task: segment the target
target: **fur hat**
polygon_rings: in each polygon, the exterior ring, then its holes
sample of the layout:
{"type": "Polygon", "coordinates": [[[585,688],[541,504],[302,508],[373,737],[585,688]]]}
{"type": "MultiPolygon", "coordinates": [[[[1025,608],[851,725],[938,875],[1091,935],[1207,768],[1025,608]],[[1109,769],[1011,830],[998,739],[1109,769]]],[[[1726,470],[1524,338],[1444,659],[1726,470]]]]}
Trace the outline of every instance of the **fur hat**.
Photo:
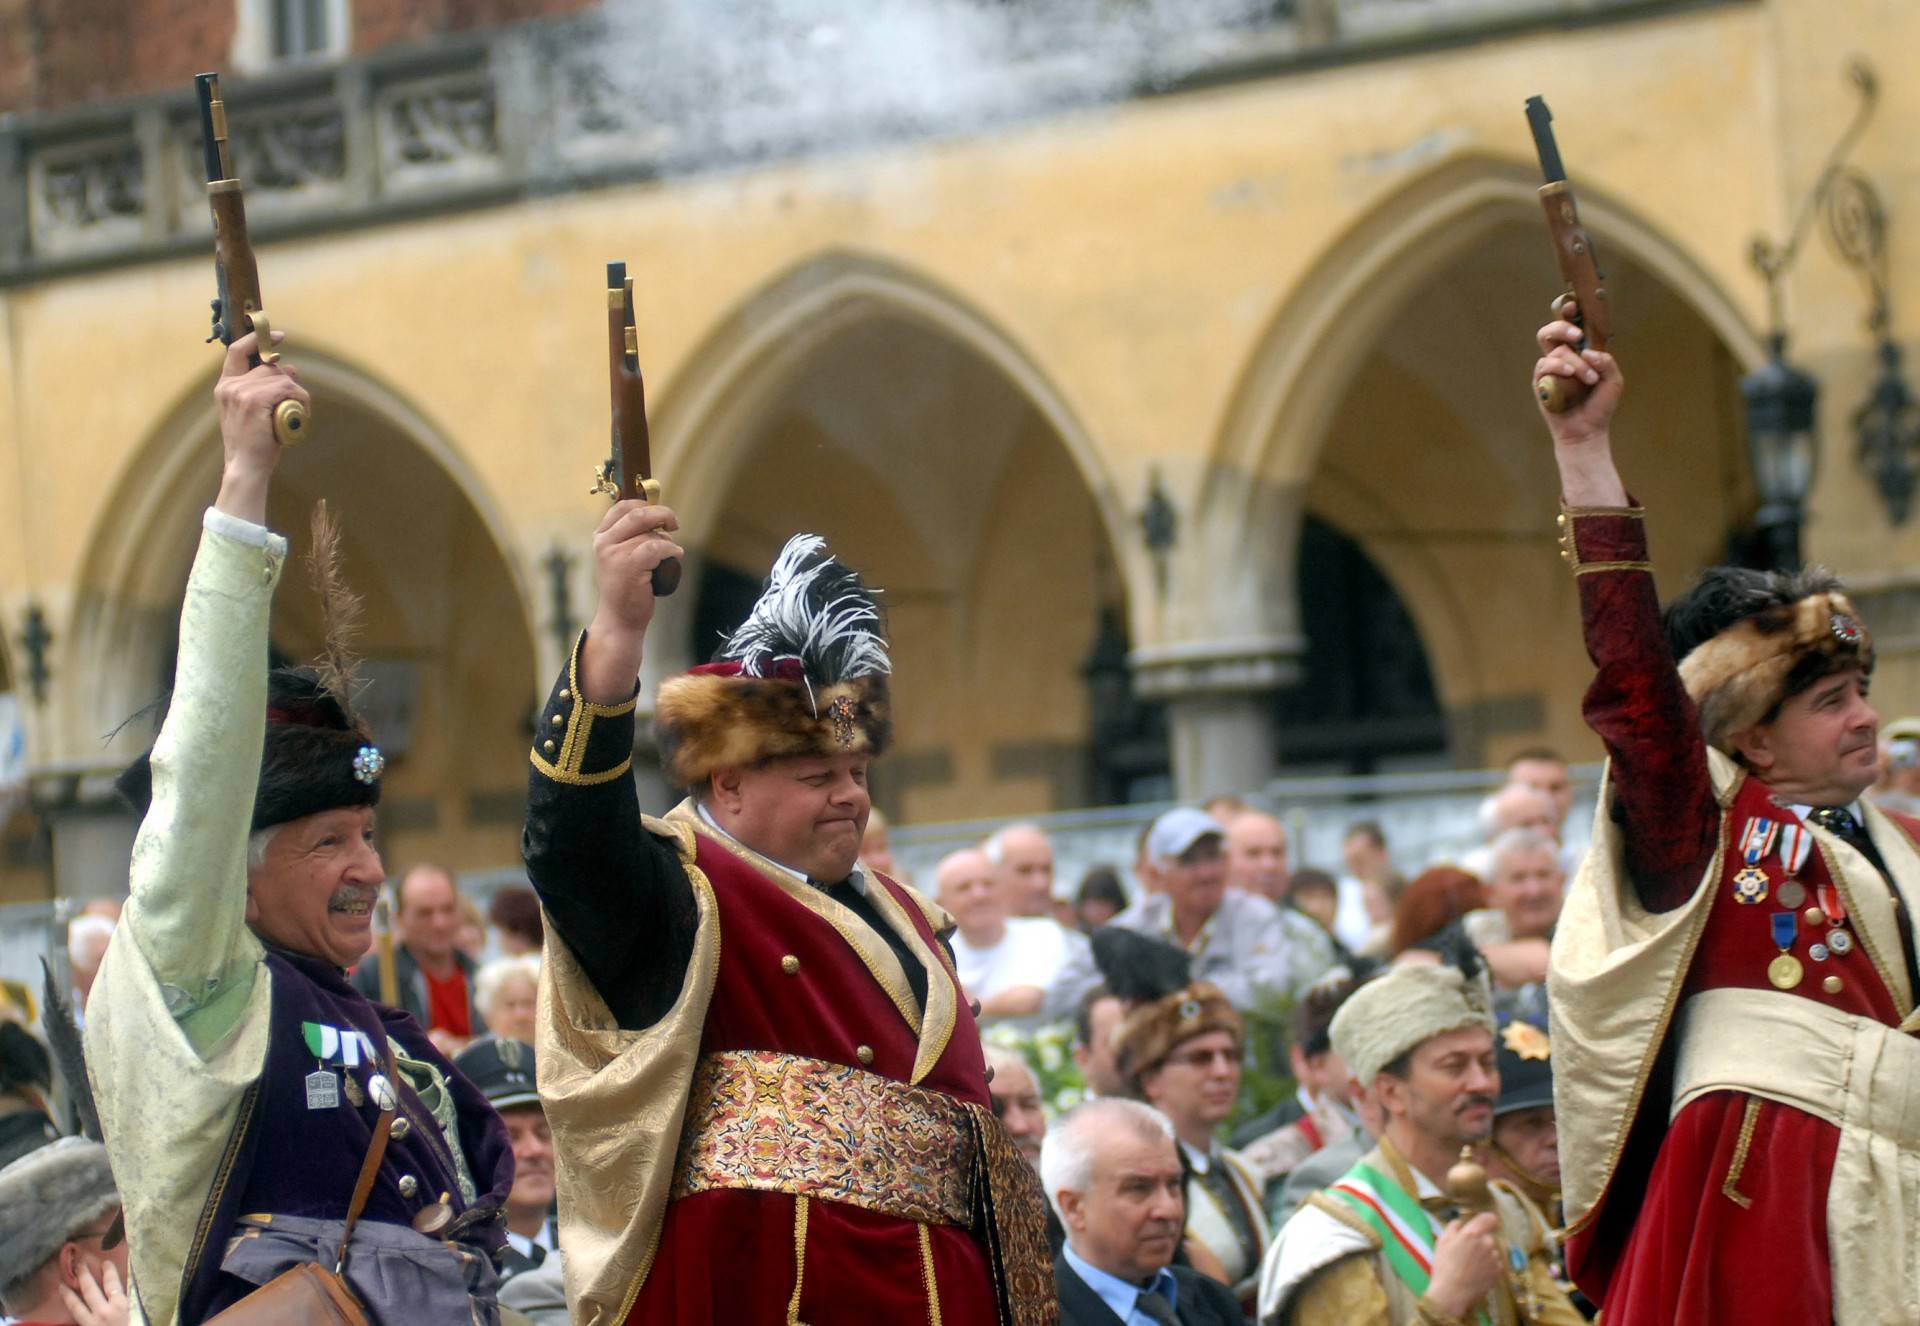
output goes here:
{"type": "Polygon", "coordinates": [[[683,789],[698,788],[715,769],[750,765],[782,757],[885,753],[891,734],[887,649],[879,606],[856,572],[831,559],[818,536],[800,535],[787,542],[747,620],[727,639],[717,661],[661,683],[654,708],[654,735],[668,779],[683,789]]]}
{"type": "Polygon", "coordinates": [[[0,1289],[16,1286],[47,1263],[68,1240],[121,1205],[103,1144],[80,1138],[62,1138],[31,1152],[0,1170],[0,1289]]]}
{"type": "Polygon", "coordinates": [[[1369,1087],[1382,1069],[1432,1037],[1470,1026],[1482,1026],[1491,1034],[1496,1026],[1491,1010],[1491,994],[1483,971],[1468,972],[1459,967],[1442,964],[1400,964],[1359,987],[1338,1009],[1331,1026],[1331,1041],[1353,1078],[1369,1087]]]}
{"type": "Polygon", "coordinates": [[[1702,732],[1708,743],[1731,754],[1731,737],[1767,720],[1780,704],[1822,678],[1852,666],[1871,672],[1875,661],[1873,642],[1837,578],[1819,567],[1793,573],[1715,567],[1666,610],[1666,629],[1686,689],[1699,710],[1702,732]]]}
{"type": "MultiPolygon", "coordinates": [[[[266,732],[250,830],[257,831],[328,810],[378,805],[385,759],[352,707],[359,663],[350,650],[362,606],[339,575],[339,531],[322,501],[315,508],[308,568],[312,585],[321,605],[326,637],[323,655],[312,668],[278,668],[269,673],[266,732]]],[[[116,789],[144,817],[152,801],[151,750],[131,763],[116,780],[116,789]]],[[[165,713],[166,697],[155,706],[165,713]]]]}
{"type": "MultiPolygon", "coordinates": [[[[308,669],[282,668],[269,674],[266,732],[250,830],[268,828],[326,810],[379,804],[384,759],[368,731],[308,669]]],[[[152,800],[151,752],[136,759],[116,780],[116,788],[137,812],[144,816],[152,800]]]]}
{"type": "Polygon", "coordinates": [[[1137,1093],[1143,1075],[1163,1064],[1180,1044],[1210,1032],[1227,1031],[1238,1045],[1243,1035],[1243,1021],[1222,992],[1210,982],[1198,981],[1128,1011],[1113,1036],[1116,1069],[1124,1081],[1137,1093]]]}

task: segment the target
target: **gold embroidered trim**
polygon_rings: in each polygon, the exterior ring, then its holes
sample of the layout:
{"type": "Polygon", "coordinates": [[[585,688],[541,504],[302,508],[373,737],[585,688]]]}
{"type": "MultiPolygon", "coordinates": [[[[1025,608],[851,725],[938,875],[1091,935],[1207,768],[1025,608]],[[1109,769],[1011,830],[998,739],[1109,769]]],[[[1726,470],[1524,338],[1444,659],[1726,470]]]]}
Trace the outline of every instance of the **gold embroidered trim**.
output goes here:
{"type": "Polygon", "coordinates": [[[928,1319],[931,1326],[942,1326],[942,1314],[939,1301],[936,1275],[932,1252],[930,1230],[924,1222],[917,1227],[928,1306],[928,1319]]]}
{"type": "Polygon", "coordinates": [[[1636,505],[1624,507],[1598,506],[1569,506],[1562,504],[1560,509],[1563,516],[1574,518],[1612,516],[1633,519],[1644,519],[1645,507],[1636,505]]]}
{"type": "Polygon", "coordinates": [[[753,1189],[839,1202],[914,1221],[971,1227],[978,1149],[964,1103],[943,1093],[916,1088],[855,1067],[769,1051],[730,1051],[703,1055],[695,1070],[669,1199],[715,1189],[753,1189]]]}
{"type": "Polygon", "coordinates": [[[1382,1245],[1381,1236],[1369,1226],[1344,1202],[1328,1196],[1324,1191],[1309,1194],[1302,1206],[1312,1205],[1315,1209],[1336,1219],[1367,1239],[1372,1251],[1378,1252],[1382,1245]]]}
{"type": "MultiPolygon", "coordinates": [[[[1671,1026],[1673,1015],[1712,910],[1711,903],[1701,905],[1685,944],[1678,971],[1642,1059],[1621,1123],[1616,1129],[1605,1169],[1606,1180],[1588,1208],[1565,1226],[1563,1237],[1572,1237],[1593,1222],[1609,1196],[1633,1121],[1637,1118],[1658,1053],[1671,1026]]],[[[1736,779],[1721,803],[1722,811],[1714,853],[1705,870],[1700,887],[1719,887],[1730,838],[1730,816],[1725,813],[1745,776],[1736,779]]],[[[1603,805],[1611,795],[1611,760],[1607,761],[1599,796],[1603,805]]]]}
{"type": "MultiPolygon", "coordinates": [[[[717,902],[711,882],[705,873],[695,865],[693,835],[685,827],[643,816],[643,824],[651,831],[670,831],[680,842],[683,867],[695,892],[701,924],[697,933],[698,942],[703,945],[711,943],[713,954],[709,972],[718,973],[722,939],[719,925],[706,923],[717,915],[717,902]]],[[[663,1218],[653,1223],[641,1263],[625,1294],[617,1313],[610,1321],[624,1323],[629,1316],[656,1257],[665,1222],[663,1218]]],[[[709,976],[707,993],[710,997],[713,976],[709,976]]]]}
{"type": "MultiPolygon", "coordinates": [[[[741,860],[796,901],[832,926],[856,953],[903,1017],[918,1041],[923,1037],[924,1018],[905,976],[904,966],[891,946],[857,914],[821,890],[797,880],[701,819],[691,797],[671,810],[667,818],[687,824],[693,832],[741,860]]],[[[909,928],[902,933],[911,950],[920,947],[918,935],[909,928]]]]}
{"type": "Polygon", "coordinates": [[[943,952],[937,942],[930,946],[922,940],[899,898],[887,884],[875,880],[870,884],[869,897],[888,924],[905,939],[925,970],[928,982],[928,994],[918,1030],[919,1041],[909,1081],[917,1084],[937,1065],[949,1042],[956,1023],[959,991],[957,974],[945,962],[943,952]]]}
{"type": "MultiPolygon", "coordinates": [[[[786,1318],[787,1326],[805,1326],[798,1316],[803,1286],[809,1206],[809,1199],[803,1195],[796,1199],[794,1236],[796,1264],[793,1289],[786,1318]]],[[[926,1227],[921,1226],[923,1240],[926,1227]]]]}
{"type": "Polygon", "coordinates": [[[1563,504],[1556,519],[1557,537],[1561,558],[1569,564],[1577,575],[1592,571],[1621,570],[1652,570],[1650,563],[1642,561],[1618,561],[1583,563],[1580,558],[1574,522],[1578,518],[1611,516],[1638,520],[1644,518],[1644,507],[1613,508],[1609,507],[1568,507],[1563,504]]]}
{"type": "Polygon", "coordinates": [[[580,690],[578,664],[586,633],[584,629],[576,639],[569,657],[565,732],[555,759],[551,761],[544,759],[537,744],[529,754],[534,768],[552,781],[571,786],[592,786],[612,781],[626,774],[631,767],[631,753],[612,769],[588,773],[582,768],[595,719],[620,717],[634,712],[638,695],[619,705],[599,705],[586,700],[580,690]]]}
{"type": "Polygon", "coordinates": [[[1748,1096],[1744,1110],[1742,1123],[1734,1154],[1721,1189],[1722,1194],[1744,1209],[1750,1209],[1753,1200],[1737,1190],[1738,1182],[1743,1173],[1762,1103],[1759,1097],[1748,1096]]]}
{"type": "Polygon", "coordinates": [[[530,756],[533,767],[550,780],[567,786],[593,786],[616,780],[629,772],[632,765],[631,755],[611,769],[593,774],[569,772],[545,759],[535,750],[530,756]]]}

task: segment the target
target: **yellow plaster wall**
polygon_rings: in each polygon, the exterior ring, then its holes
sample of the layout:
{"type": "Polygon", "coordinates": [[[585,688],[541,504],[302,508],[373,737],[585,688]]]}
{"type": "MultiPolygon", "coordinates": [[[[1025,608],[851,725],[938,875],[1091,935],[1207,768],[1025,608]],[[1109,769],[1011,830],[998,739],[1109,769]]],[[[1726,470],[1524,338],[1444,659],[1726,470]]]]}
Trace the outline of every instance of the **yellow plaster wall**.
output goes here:
{"type": "MultiPolygon", "coordinates": [[[[1524,244],[1522,263],[1544,272],[1544,238],[1527,234],[1525,95],[1549,92],[1564,150],[1601,235],[1670,289],[1621,310],[1624,355],[1645,353],[1683,379],[1640,436],[1622,425],[1634,484],[1673,495],[1653,527],[1666,585],[1715,550],[1743,497],[1717,460],[1675,450],[1701,429],[1726,429],[1726,402],[1694,382],[1705,364],[1722,386],[1753,350],[1764,304],[1744,256],[1756,227],[1779,233],[1849,107],[1837,70],[1847,51],[1903,52],[1920,40],[1920,10],[1902,0],[1772,0],[1345,65],[1080,113],[984,136],[577,194],[265,246],[260,262],[275,323],[418,424],[501,543],[524,633],[545,614],[538,561],[557,538],[582,551],[602,506],[584,490],[606,436],[599,264],[624,257],[636,278],[661,469],[701,551],[769,550],[726,522],[748,509],[833,522],[793,469],[700,465],[699,452],[760,456],[764,433],[695,410],[686,384],[751,336],[755,296],[825,255],[857,254],[907,273],[929,294],[915,317],[935,327],[982,326],[1037,374],[1072,425],[1072,469],[1038,441],[1025,454],[1047,483],[997,497],[988,550],[971,579],[877,504],[848,537],[907,568],[895,617],[909,732],[956,745],[956,790],[911,805],[922,816],[1029,808],[1042,789],[988,778],[992,742],[963,690],[913,680],[986,667],[1003,635],[1058,663],[1008,719],[1038,740],[1071,739],[1085,721],[1065,664],[1085,655],[1098,562],[1126,588],[1136,645],[1206,639],[1243,626],[1210,597],[1222,546],[1268,577],[1291,572],[1292,548],[1257,549],[1218,492],[1309,502],[1354,531],[1412,597],[1424,582],[1447,590],[1415,615],[1464,614],[1429,631],[1448,704],[1537,689],[1549,719],[1540,735],[1584,750],[1575,712],[1587,669],[1571,634],[1572,590],[1547,559],[1553,485],[1523,408],[1484,409],[1523,368],[1537,306],[1499,304],[1470,341],[1452,394],[1367,393],[1371,375],[1394,376],[1395,324],[1456,336],[1451,310],[1368,306],[1368,289],[1405,298],[1455,258],[1444,234],[1412,233],[1440,180],[1504,179],[1474,244],[1524,244]],[[1424,433],[1483,448],[1505,486],[1489,527],[1516,541],[1500,555],[1448,548],[1403,509],[1418,487],[1460,498],[1482,467],[1409,468],[1418,450],[1384,453],[1402,494],[1359,511],[1341,488],[1376,482],[1365,452],[1323,453],[1329,439],[1388,438],[1416,450],[1424,433]],[[1152,463],[1189,524],[1173,595],[1163,606],[1133,525],[1152,463]],[[1658,320],[1685,302],[1695,329],[1666,342],[1658,320]],[[1011,583],[1056,613],[994,597],[1011,583]],[[1700,320],[1735,348],[1718,361],[1700,320]],[[1680,503],[1720,481],[1714,501],[1680,503]],[[937,622],[966,621],[964,644],[937,622]],[[715,475],[675,491],[676,475],[715,475]],[[1275,346],[1302,326],[1313,339],[1275,346]]],[[[216,446],[201,408],[217,353],[203,345],[207,263],[184,259],[79,275],[3,292],[0,600],[11,630],[29,593],[48,605],[69,668],[37,757],[84,758],[91,731],[72,612],[80,597],[130,593],[125,585],[84,583],[90,551],[159,458],[216,446]]],[[[1802,359],[1826,380],[1829,445],[1809,545],[1845,570],[1907,574],[1920,534],[1889,534],[1848,460],[1843,419],[1866,386],[1857,288],[1815,241],[1794,277],[1791,305],[1802,359]]],[[[1911,335],[1920,281],[1903,261],[1920,178],[1904,155],[1920,91],[1889,68],[1885,106],[1860,151],[1894,208],[1896,330],[1911,335]]],[[[469,664],[487,640],[456,634],[463,662],[446,681],[494,706],[543,690],[552,647],[535,631],[532,663],[469,664]]],[[[1881,683],[1895,705],[1920,703],[1920,678],[1892,665],[1881,683]]],[[[205,498],[186,485],[152,521],[190,521],[205,498]]],[[[1286,625],[1286,596],[1252,594],[1247,612],[1286,625]]],[[[444,750],[440,770],[492,760],[490,748],[444,750]]]]}

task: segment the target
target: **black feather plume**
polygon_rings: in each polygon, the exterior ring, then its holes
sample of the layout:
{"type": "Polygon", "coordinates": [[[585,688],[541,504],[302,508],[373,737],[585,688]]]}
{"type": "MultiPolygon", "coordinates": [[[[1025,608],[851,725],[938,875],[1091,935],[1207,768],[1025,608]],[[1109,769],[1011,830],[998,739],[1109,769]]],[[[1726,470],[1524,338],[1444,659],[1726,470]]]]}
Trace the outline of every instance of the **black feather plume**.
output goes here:
{"type": "Polygon", "coordinates": [[[51,1051],[60,1076],[64,1081],[70,1105],[82,1136],[98,1142],[104,1139],[87,1072],[81,1034],[70,1003],[55,978],[51,966],[43,956],[41,962],[44,974],[44,1011],[43,1024],[51,1051]]]}
{"type": "Polygon", "coordinates": [[[1121,1000],[1129,1002],[1159,999],[1190,984],[1191,956],[1177,947],[1117,926],[1106,925],[1092,933],[1091,946],[1095,962],[1109,991],[1121,1000]]]}

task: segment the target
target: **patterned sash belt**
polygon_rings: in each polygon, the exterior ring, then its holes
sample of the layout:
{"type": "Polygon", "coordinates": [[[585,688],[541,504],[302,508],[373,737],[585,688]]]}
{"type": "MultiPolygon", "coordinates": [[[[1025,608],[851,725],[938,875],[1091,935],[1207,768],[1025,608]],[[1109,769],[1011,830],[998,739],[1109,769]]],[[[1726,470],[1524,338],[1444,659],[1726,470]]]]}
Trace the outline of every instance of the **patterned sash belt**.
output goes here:
{"type": "Polygon", "coordinates": [[[731,1051],[703,1055],[696,1066],[671,1193],[673,1199],[712,1189],[755,1189],[846,1203],[912,1221],[968,1227],[973,1222],[976,1136],[965,1104],[942,1093],[913,1087],[857,1068],[771,1051],[731,1051]]]}

